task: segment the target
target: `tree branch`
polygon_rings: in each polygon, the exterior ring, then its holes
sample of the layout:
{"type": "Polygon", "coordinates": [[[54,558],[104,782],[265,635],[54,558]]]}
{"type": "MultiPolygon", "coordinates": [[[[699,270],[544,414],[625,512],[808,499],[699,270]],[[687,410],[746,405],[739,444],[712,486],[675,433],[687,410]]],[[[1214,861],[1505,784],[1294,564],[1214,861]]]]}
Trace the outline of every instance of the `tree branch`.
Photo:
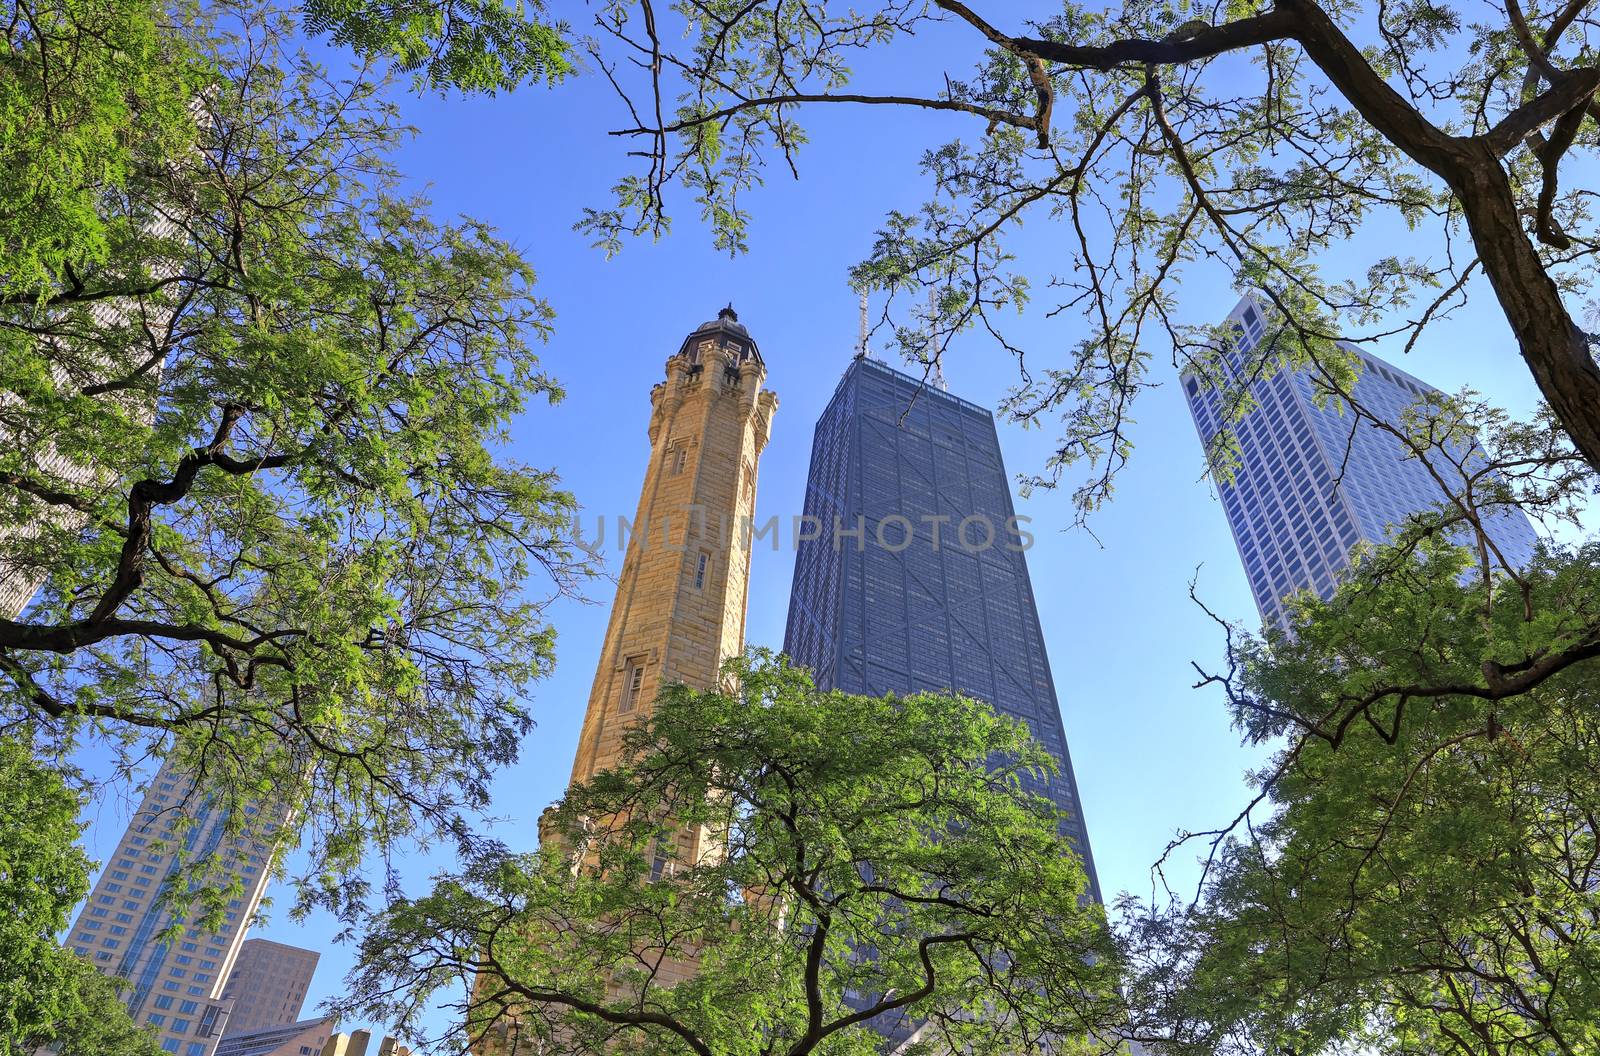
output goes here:
{"type": "MultiPolygon", "coordinates": [[[[1163,40],[1134,38],[1117,40],[1104,45],[1079,45],[1033,38],[990,37],[997,43],[1054,63],[1106,72],[1117,68],[1148,64],[1167,65],[1182,64],[1212,57],[1232,50],[1293,38],[1298,20],[1282,6],[1262,14],[1180,35],[1175,34],[1163,40]]],[[[944,0],[940,0],[940,6],[948,7],[944,0]]]]}
{"type": "Polygon", "coordinates": [[[1419,164],[1442,176],[1463,164],[1463,153],[1454,146],[1455,140],[1423,117],[1421,113],[1374,71],[1361,52],[1314,0],[1276,0],[1278,10],[1293,18],[1292,38],[1299,42],[1306,53],[1370,125],[1419,164]]]}
{"type": "Polygon", "coordinates": [[[85,497],[51,488],[20,474],[9,472],[0,472],[0,485],[7,486],[30,495],[50,505],[66,507],[82,513],[91,513],[94,508],[94,503],[85,497]]]}
{"type": "Polygon", "coordinates": [[[810,103],[851,103],[867,105],[902,105],[972,114],[993,122],[1036,131],[1038,126],[1035,119],[1015,114],[1008,111],[961,102],[912,96],[816,93],[791,93],[746,99],[709,113],[675,122],[657,129],[642,126],[612,130],[608,134],[614,136],[636,136],[678,132],[709,123],[713,123],[747,110],[776,105],[810,103]]]}
{"type": "MultiPolygon", "coordinates": [[[[924,970],[924,981],[922,985],[896,998],[885,998],[868,1007],[836,1020],[824,1027],[820,1037],[824,1038],[856,1024],[867,1021],[886,1012],[893,1011],[924,999],[933,993],[936,983],[936,975],[929,951],[935,945],[964,942],[976,937],[973,933],[962,932],[923,937],[918,944],[918,954],[924,970]]],[[[814,1044],[802,1048],[799,1042],[790,1049],[789,1056],[804,1056],[814,1048],[814,1044]]]]}
{"type": "Polygon", "coordinates": [[[285,638],[300,636],[303,632],[296,629],[282,629],[250,639],[238,638],[217,630],[194,624],[168,624],[153,620],[106,618],[98,621],[83,620],[61,625],[39,625],[0,619],[0,648],[69,653],[114,637],[138,636],[176,641],[201,641],[220,649],[251,654],[263,645],[285,638]]]}
{"type": "Polygon", "coordinates": [[[1514,110],[1482,136],[1496,155],[1502,156],[1513,149],[1538,128],[1577,109],[1581,117],[1600,82],[1600,68],[1584,67],[1566,73],[1555,86],[1514,110]]]}

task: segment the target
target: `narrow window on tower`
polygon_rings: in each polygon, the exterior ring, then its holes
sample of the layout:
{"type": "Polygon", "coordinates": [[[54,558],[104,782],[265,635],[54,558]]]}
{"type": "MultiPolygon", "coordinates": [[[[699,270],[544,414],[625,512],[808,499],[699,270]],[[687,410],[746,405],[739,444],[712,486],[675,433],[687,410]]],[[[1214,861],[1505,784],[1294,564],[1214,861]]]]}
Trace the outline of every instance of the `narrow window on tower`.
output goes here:
{"type": "Polygon", "coordinates": [[[650,880],[654,882],[672,874],[671,862],[675,845],[675,841],[670,831],[665,831],[656,838],[650,871],[650,880]]]}
{"type": "Polygon", "coordinates": [[[674,446],[670,456],[672,471],[674,475],[683,473],[687,465],[689,450],[687,441],[683,440],[674,441],[674,446]]]}
{"type": "Polygon", "coordinates": [[[623,692],[619,706],[619,712],[631,712],[636,705],[642,688],[645,663],[644,656],[630,658],[627,662],[624,674],[623,692]]]}
{"type": "Polygon", "coordinates": [[[694,580],[694,587],[697,591],[704,589],[708,576],[710,561],[710,555],[702,550],[698,555],[694,580]]]}

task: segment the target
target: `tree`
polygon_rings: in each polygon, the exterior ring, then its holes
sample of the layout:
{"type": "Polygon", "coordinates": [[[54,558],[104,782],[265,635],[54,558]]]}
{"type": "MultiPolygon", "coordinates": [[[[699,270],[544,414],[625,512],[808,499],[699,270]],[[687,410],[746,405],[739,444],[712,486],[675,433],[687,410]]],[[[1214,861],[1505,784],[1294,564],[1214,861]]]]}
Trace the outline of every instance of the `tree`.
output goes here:
{"type": "Polygon", "coordinates": [[[6,810],[0,814],[0,966],[0,1056],[29,1056],[45,1043],[61,1046],[62,1056],[138,1056],[160,1052],[152,1037],[134,1026],[125,1008],[111,997],[113,984],[58,945],[54,938],[66,925],[69,912],[88,890],[89,860],[76,843],[81,827],[77,819],[82,802],[54,770],[35,761],[29,746],[9,737],[0,737],[0,787],[5,789],[6,810]]]}
{"type": "Polygon", "coordinates": [[[584,222],[609,250],[625,235],[665,231],[673,188],[692,194],[722,248],[743,249],[750,219],[742,198],[776,157],[792,169],[805,139],[800,113],[821,104],[932,109],[971,121],[972,136],[931,148],[922,162],[934,192],[920,214],[891,213],[854,280],[864,289],[937,288],[933,310],[897,317],[902,350],[931,365],[955,333],[977,324],[1000,336],[995,310],[1026,299],[1027,277],[1009,272],[1005,236],[1028,215],[1060,220],[1059,310],[1083,316],[1085,337],[1063,358],[1030,350],[1010,412],[1028,421],[1059,411],[1065,428],[1045,482],[1082,459],[1093,468],[1076,495],[1085,510],[1104,500],[1131,448],[1125,426],[1160,345],[1203,381],[1242,394],[1242,380],[1292,364],[1347,378],[1355,362],[1334,340],[1420,339],[1428,324],[1461,303],[1478,273],[1487,279],[1535,381],[1585,460],[1600,469],[1600,368],[1573,304],[1591,285],[1595,239],[1585,187],[1561,185],[1595,149],[1600,75],[1584,36],[1591,9],[1583,0],[1532,7],[1506,0],[1504,18],[1470,22],[1447,4],[1417,0],[1366,7],[1299,0],[1191,5],[1130,0],[1103,12],[1068,2],[1025,16],[1006,5],[943,0],[885,0],[857,9],[813,2],[681,3],[660,11],[648,0],[614,0],[602,8],[587,48],[627,103],[616,134],[629,140],[642,168],[619,181],[615,206],[591,211],[584,222]],[[1176,287],[1197,262],[1221,259],[1240,285],[1270,298],[1293,338],[1250,354],[1237,372],[1226,369],[1227,342],[1216,328],[1175,322],[1176,287]],[[940,71],[877,95],[850,91],[851,76],[885,50],[945,23],[966,35],[975,63],[969,76],[940,71]],[[1400,257],[1386,240],[1366,267],[1326,278],[1319,258],[1383,218],[1436,231],[1433,259],[1400,257]]]}
{"type": "Polygon", "coordinates": [[[1551,415],[1531,424],[1511,422],[1480,401],[1433,396],[1386,426],[1438,479],[1448,501],[1412,515],[1385,547],[1363,547],[1350,574],[1327,602],[1307,592],[1296,600],[1290,627],[1249,634],[1227,625],[1227,669],[1200,678],[1225,690],[1234,722],[1250,742],[1280,749],[1254,778],[1256,797],[1230,824],[1174,840],[1163,860],[1196,839],[1207,843],[1199,891],[1161,905],[1122,904],[1133,1036],[1171,1053],[1579,1053],[1593,1048],[1597,1008],[1596,819],[1600,801],[1591,741],[1600,675],[1600,543],[1544,544],[1530,563],[1508,562],[1494,545],[1492,522],[1509,511],[1575,524],[1596,479],[1551,415]]]}
{"type": "Polygon", "coordinates": [[[345,1008],[409,1027],[434,995],[464,990],[454,1045],[496,1036],[514,1052],[542,1051],[555,1038],[570,1052],[738,1054],[874,1053],[882,1042],[867,1021],[891,1013],[927,1023],[921,1039],[931,1049],[978,1053],[1016,1052],[1048,1035],[1070,1052],[1114,1045],[1116,963],[1100,907],[1087,900],[1085,875],[1050,801],[1027,791],[1032,779],[1055,764],[1021,725],[972,700],[927,694],[877,699],[816,691],[805,673],[761,652],[727,665],[723,688],[702,692],[671,685],[628,735],[626,764],[573,788],[547,818],[537,853],[482,855],[462,875],[440,878],[430,894],[389,907],[361,944],[361,964],[345,1008]],[[703,825],[710,850],[689,861],[675,855],[674,833],[703,825]],[[670,985],[672,965],[698,963],[693,976],[670,985]]]}
{"type": "Polygon", "coordinates": [[[14,1056],[11,1039],[29,1036],[56,1018],[65,980],[70,978],[71,961],[53,940],[66,923],[67,914],[86,891],[89,862],[76,846],[78,801],[55,773],[34,763],[27,747],[10,738],[0,738],[0,785],[6,789],[7,810],[0,819],[0,902],[6,909],[0,917],[0,1047],[3,1056],[14,1056]]]}
{"type": "Polygon", "coordinates": [[[48,1034],[34,1040],[32,1049],[35,1053],[41,1045],[49,1045],[54,1056],[159,1056],[164,1052],[152,1027],[135,1023],[119,995],[122,982],[100,973],[81,961],[74,961],[73,968],[78,976],[77,1007],[48,1034]]]}
{"type": "MultiPolygon", "coordinates": [[[[1505,562],[1486,523],[1509,507],[1573,521],[1600,468],[1600,369],[1583,318],[1598,245],[1586,177],[1600,128],[1591,6],[1582,0],[1466,14],[1434,0],[1356,6],[1285,0],[1208,7],[1129,0],[1103,13],[1067,3],[1030,21],[1004,6],[945,0],[889,0],[847,11],[823,3],[611,0],[582,46],[625,103],[616,129],[641,162],[583,222],[608,252],[627,236],[665,232],[673,194],[691,195],[722,249],[743,250],[751,222],[744,200],[774,158],[794,169],[806,136],[799,115],[817,105],[917,107],[975,120],[972,136],[932,147],[923,160],[934,193],[917,214],[890,213],[855,283],[892,296],[934,286],[932,307],[884,313],[901,351],[932,369],[956,333],[982,327],[1018,358],[1022,380],[1007,409],[1028,423],[1059,413],[1063,433],[1042,485],[1087,462],[1075,499],[1084,515],[1106,500],[1131,450],[1127,422],[1158,355],[1226,395],[1230,422],[1251,411],[1250,385],[1280,369],[1307,368],[1322,399],[1350,410],[1352,429],[1388,429],[1436,476],[1445,500],[1365,559],[1331,604],[1304,600],[1291,635],[1230,637],[1230,672],[1219,676],[1246,736],[1282,747],[1249,810],[1215,834],[1200,898],[1161,912],[1141,906],[1130,947],[1134,1034],[1173,1052],[1590,1052],[1596,1045],[1594,703],[1600,636],[1594,545],[1549,549],[1526,569],[1505,562]],[[1547,405],[1517,424],[1471,394],[1423,401],[1398,423],[1363,407],[1353,384],[1360,363],[1345,343],[1423,342],[1432,322],[1491,292],[1547,405]],[[1037,215],[1060,222],[1059,311],[1083,316],[1085,336],[1060,357],[1014,347],[1002,335],[998,309],[1023,303],[1031,287],[1008,253],[1007,234],[1037,215]],[[1221,328],[1178,321],[1178,283],[1214,260],[1274,308],[1265,339],[1243,349],[1221,328]],[[880,53],[939,23],[972,41],[974,72],[860,93],[849,82],[880,53]],[[1329,249],[1376,234],[1387,240],[1349,270],[1333,271],[1329,249]],[[1431,232],[1425,257],[1391,249],[1400,227],[1431,232]]],[[[1216,478],[1226,481],[1239,454],[1226,428],[1209,453],[1216,478]]]]}
{"type": "Polygon", "coordinates": [[[472,835],[461,816],[483,806],[491,772],[514,757],[531,721],[520,695],[551,666],[554,631],[542,617],[549,598],[572,590],[588,568],[567,542],[573,501],[550,472],[515,464],[497,451],[509,420],[534,401],[560,398],[531,348],[548,333],[552,311],[530,291],[535,275],[513,248],[480,222],[436,223],[424,199],[399,195],[387,155],[403,132],[365,71],[341,81],[282,49],[290,27],[270,9],[216,5],[203,14],[133,0],[24,4],[9,27],[7,106],[29,133],[4,143],[0,255],[0,569],[9,588],[41,586],[21,617],[0,620],[0,725],[29,732],[42,756],[57,759],[91,741],[111,746],[124,773],[153,753],[178,760],[244,825],[248,806],[270,797],[297,819],[287,832],[310,853],[299,893],[345,911],[359,907],[367,889],[353,877],[366,852],[403,840],[472,835]],[[61,218],[32,242],[20,220],[43,199],[61,218]]]}
{"type": "Polygon", "coordinates": [[[1295,638],[1241,643],[1232,688],[1236,720],[1257,739],[1287,736],[1287,745],[1261,782],[1271,813],[1216,845],[1199,904],[1140,917],[1132,948],[1136,1031],[1173,1053],[1573,1054],[1593,1051],[1600,1038],[1600,771],[1595,768],[1600,659],[1591,658],[1521,693],[1498,696],[1478,690],[1479,669],[1521,652],[1531,631],[1555,632],[1574,610],[1591,614],[1600,597],[1600,544],[1547,549],[1527,572],[1536,619],[1525,621],[1517,590],[1498,596],[1470,572],[1471,551],[1430,540],[1402,562],[1377,554],[1329,604],[1307,599],[1295,622],[1295,638]],[[1459,682],[1450,692],[1412,693],[1394,687],[1459,682]]]}

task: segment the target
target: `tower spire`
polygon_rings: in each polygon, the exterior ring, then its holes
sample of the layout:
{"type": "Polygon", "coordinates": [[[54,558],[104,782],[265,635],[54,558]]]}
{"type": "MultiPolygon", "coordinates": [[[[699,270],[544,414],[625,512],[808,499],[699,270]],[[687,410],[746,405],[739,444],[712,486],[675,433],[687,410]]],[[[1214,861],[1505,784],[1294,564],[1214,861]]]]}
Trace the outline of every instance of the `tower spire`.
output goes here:
{"type": "Polygon", "coordinates": [[[864,289],[859,292],[859,313],[858,336],[855,358],[860,359],[866,358],[868,351],[868,294],[864,289]]]}
{"type": "Polygon", "coordinates": [[[930,284],[928,288],[928,336],[929,350],[932,357],[932,382],[939,391],[948,391],[948,384],[942,372],[941,351],[936,349],[937,287],[930,284]]]}

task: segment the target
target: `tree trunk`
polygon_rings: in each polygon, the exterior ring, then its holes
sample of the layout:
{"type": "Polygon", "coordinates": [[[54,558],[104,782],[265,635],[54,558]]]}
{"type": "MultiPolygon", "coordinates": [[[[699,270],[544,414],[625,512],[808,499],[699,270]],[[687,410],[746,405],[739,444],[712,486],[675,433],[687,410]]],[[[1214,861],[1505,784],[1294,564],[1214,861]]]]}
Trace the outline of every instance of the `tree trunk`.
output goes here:
{"type": "Polygon", "coordinates": [[[1589,465],[1600,472],[1600,368],[1593,356],[1587,335],[1575,324],[1536,249],[1522,225],[1508,179],[1500,161],[1486,145],[1476,140],[1457,140],[1466,156],[1447,178],[1460,203],[1482,264],[1519,344],[1520,351],[1544,397],[1589,465]]]}

